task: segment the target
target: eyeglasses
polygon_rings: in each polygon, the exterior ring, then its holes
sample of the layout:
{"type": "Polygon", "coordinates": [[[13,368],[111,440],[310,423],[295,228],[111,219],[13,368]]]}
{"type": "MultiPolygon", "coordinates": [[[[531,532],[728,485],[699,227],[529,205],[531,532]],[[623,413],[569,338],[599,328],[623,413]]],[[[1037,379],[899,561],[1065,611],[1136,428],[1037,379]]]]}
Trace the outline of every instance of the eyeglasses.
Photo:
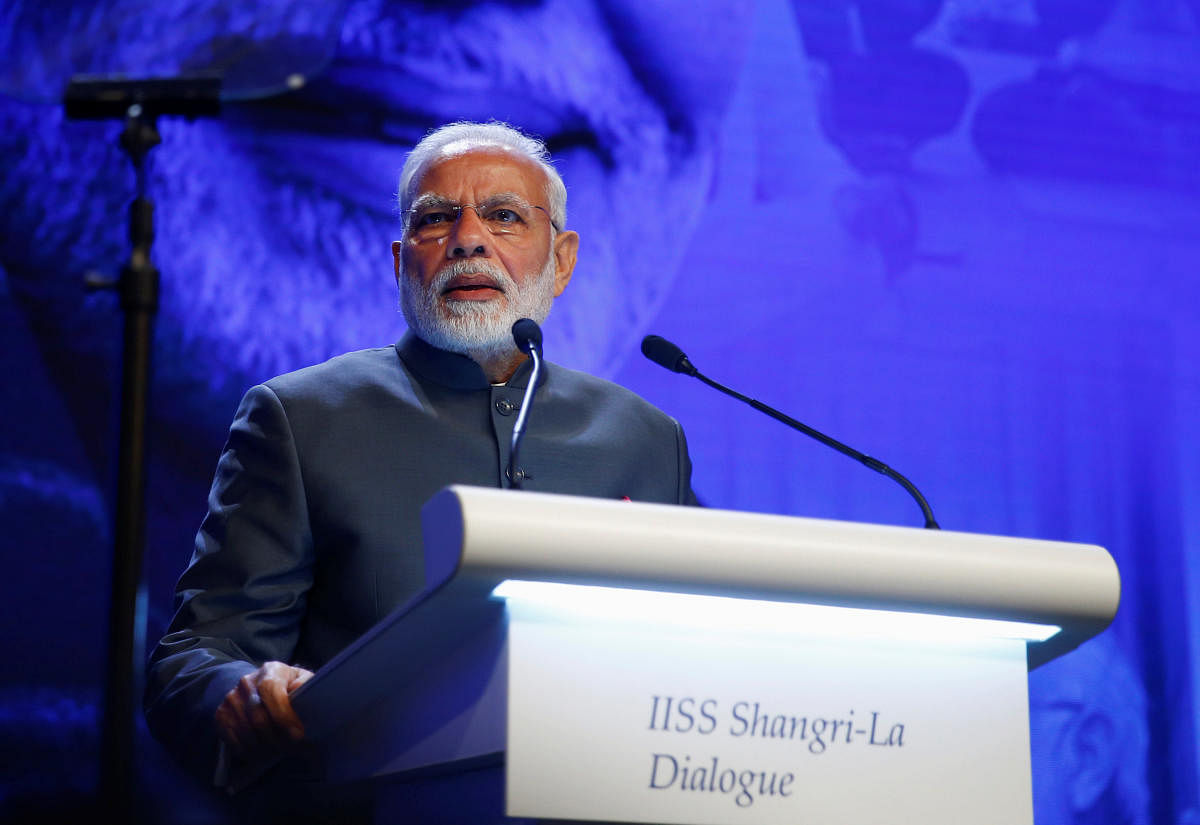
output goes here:
{"type": "Polygon", "coordinates": [[[561,231],[544,207],[530,204],[513,195],[503,194],[490,197],[479,204],[460,204],[432,196],[423,196],[409,209],[407,226],[408,230],[419,241],[439,239],[448,236],[461,217],[463,209],[473,209],[490,234],[520,237],[529,234],[533,228],[535,210],[543,213],[555,231],[561,231]]]}

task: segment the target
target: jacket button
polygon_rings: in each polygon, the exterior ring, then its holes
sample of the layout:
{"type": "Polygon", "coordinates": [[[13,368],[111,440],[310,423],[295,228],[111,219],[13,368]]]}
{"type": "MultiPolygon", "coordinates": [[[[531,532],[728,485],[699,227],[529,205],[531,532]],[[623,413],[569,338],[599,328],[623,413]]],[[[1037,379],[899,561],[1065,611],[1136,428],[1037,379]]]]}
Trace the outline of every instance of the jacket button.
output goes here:
{"type": "Polygon", "coordinates": [[[505,398],[501,398],[495,402],[495,407],[497,411],[503,415],[510,415],[518,409],[518,405],[505,398]]]}

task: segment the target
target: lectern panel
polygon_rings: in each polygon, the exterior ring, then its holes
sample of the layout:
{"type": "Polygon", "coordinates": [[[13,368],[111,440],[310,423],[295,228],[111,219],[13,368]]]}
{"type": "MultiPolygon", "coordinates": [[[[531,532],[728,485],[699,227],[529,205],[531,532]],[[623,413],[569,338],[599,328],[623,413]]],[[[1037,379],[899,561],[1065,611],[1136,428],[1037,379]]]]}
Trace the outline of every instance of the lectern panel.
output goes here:
{"type": "Polygon", "coordinates": [[[816,632],[697,633],[678,627],[555,616],[510,601],[507,814],[562,819],[671,823],[921,822],[927,825],[1029,825],[1032,821],[1024,643],[1006,638],[948,642],[829,636],[816,632]]]}

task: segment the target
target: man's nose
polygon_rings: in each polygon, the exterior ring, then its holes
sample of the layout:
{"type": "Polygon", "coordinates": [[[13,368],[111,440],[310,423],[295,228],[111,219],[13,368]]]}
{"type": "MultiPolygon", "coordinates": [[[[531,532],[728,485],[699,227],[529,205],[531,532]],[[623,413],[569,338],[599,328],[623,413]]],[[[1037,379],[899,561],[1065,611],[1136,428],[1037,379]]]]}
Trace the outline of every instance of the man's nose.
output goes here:
{"type": "Polygon", "coordinates": [[[452,228],[447,247],[447,256],[452,258],[489,257],[490,235],[474,207],[463,207],[452,228]]]}

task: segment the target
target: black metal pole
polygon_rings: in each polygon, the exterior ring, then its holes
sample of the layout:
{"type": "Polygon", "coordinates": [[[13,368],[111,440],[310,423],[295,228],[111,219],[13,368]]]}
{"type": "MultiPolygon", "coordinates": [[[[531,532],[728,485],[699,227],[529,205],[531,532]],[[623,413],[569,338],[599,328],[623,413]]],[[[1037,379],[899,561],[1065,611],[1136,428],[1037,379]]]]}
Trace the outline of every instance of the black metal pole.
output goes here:
{"type": "Polygon", "coordinates": [[[131,108],[119,144],[132,160],[138,178],[136,197],[130,206],[129,223],[132,252],[117,284],[124,313],[121,408],[112,577],[108,632],[108,651],[101,742],[101,792],[105,810],[116,822],[130,822],[135,817],[135,716],[143,663],[145,630],[139,620],[138,601],[142,575],[145,531],[146,439],[153,320],[158,308],[159,273],[149,258],[154,235],[152,202],[146,198],[146,154],[161,141],[154,122],[136,105],[131,108]]]}
{"type": "Polygon", "coordinates": [[[146,155],[162,141],[155,123],[158,115],[178,115],[191,119],[220,113],[221,78],[210,75],[200,76],[131,78],[124,76],[72,76],[62,98],[68,119],[124,118],[125,126],[118,143],[131,160],[137,176],[137,194],[130,206],[129,227],[132,252],[117,281],[88,279],[89,288],[117,288],[124,316],[121,411],[111,593],[108,628],[108,650],[101,735],[100,800],[108,819],[127,823],[135,818],[135,731],[144,664],[145,632],[142,584],[145,529],[146,442],[153,321],[158,309],[160,278],[150,254],[154,237],[153,204],[147,197],[146,155]]]}

